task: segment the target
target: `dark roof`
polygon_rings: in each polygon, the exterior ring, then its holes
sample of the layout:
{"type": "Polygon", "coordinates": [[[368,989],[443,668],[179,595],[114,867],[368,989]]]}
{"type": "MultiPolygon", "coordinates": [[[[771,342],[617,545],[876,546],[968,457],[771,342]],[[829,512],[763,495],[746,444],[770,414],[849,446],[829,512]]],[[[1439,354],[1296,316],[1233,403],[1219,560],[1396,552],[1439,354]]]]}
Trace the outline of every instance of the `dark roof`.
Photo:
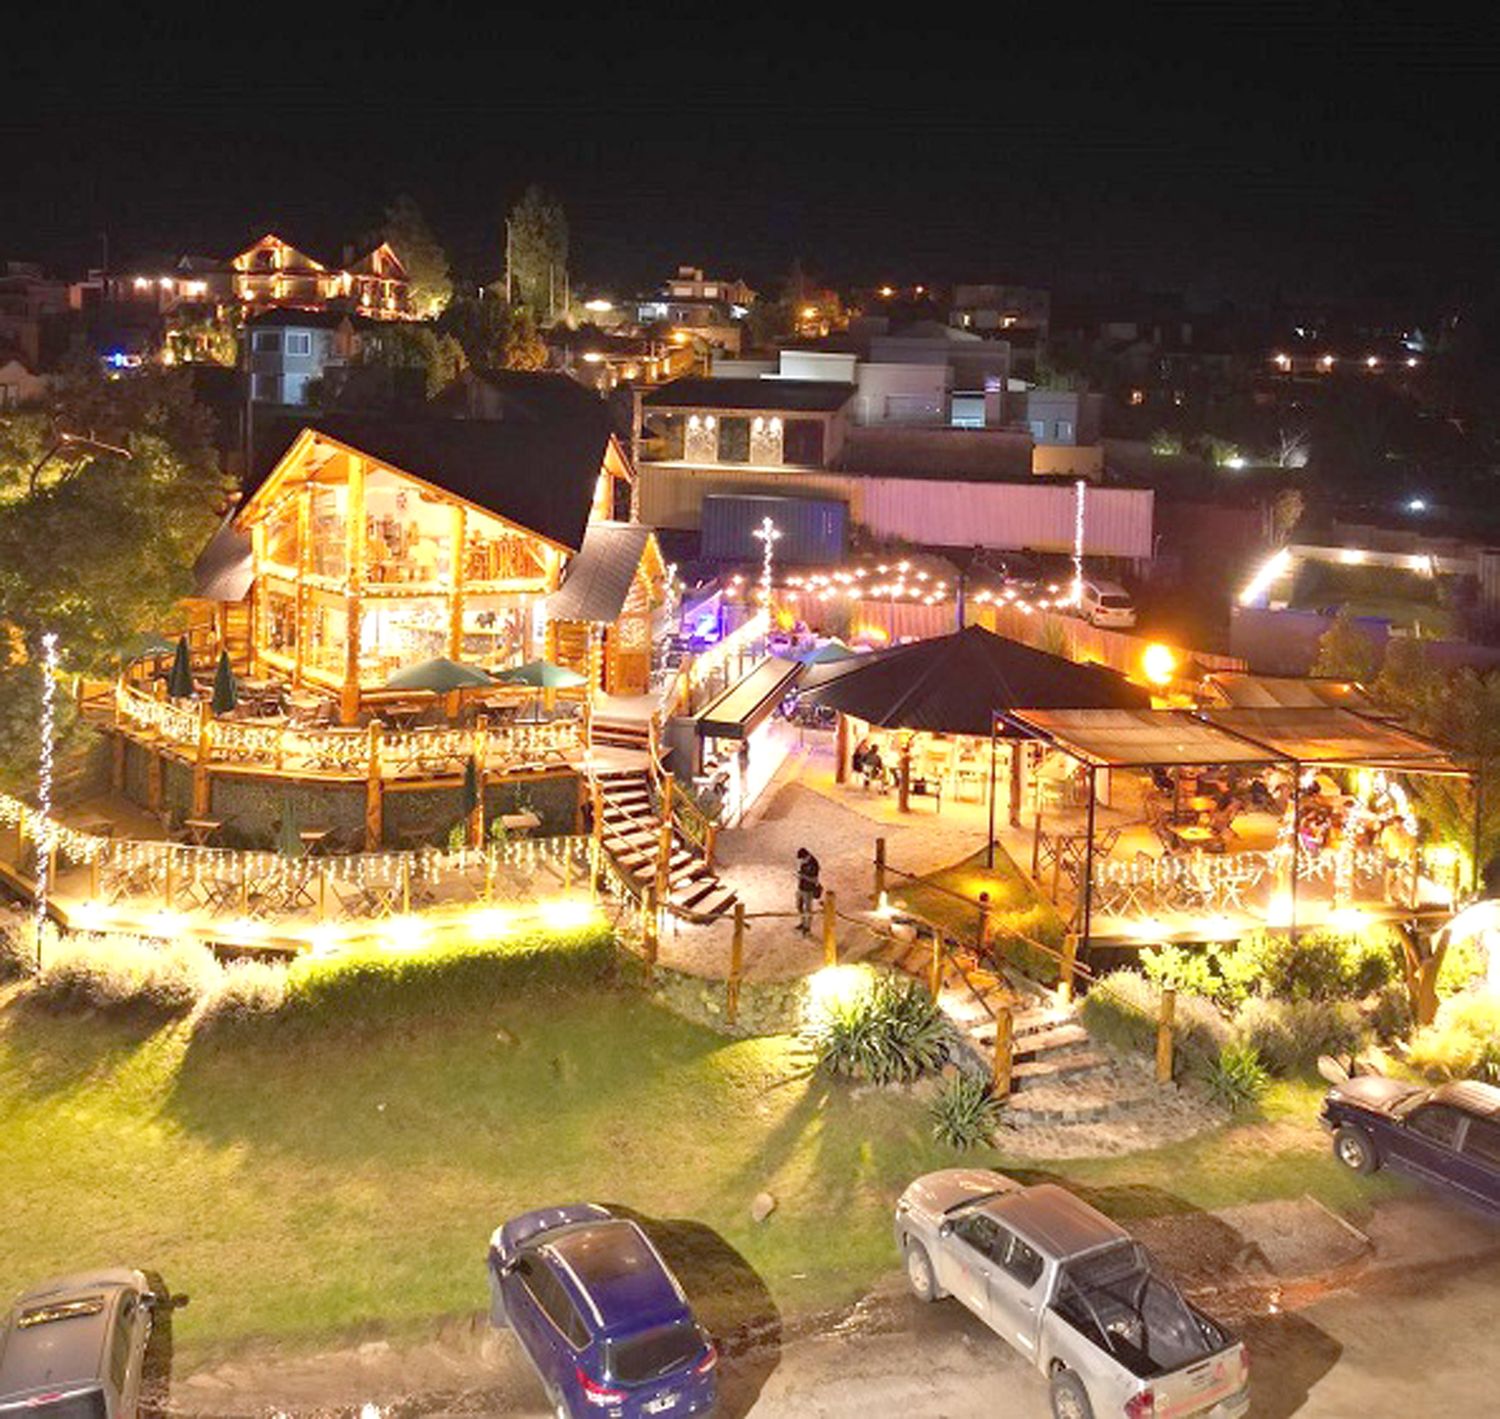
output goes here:
{"type": "Polygon", "coordinates": [[[694,376],[679,379],[651,390],[643,398],[644,406],[656,408],[767,410],[782,412],[831,413],[843,408],[853,396],[855,388],[852,384],[831,381],[745,378],[716,379],[694,376]]]}
{"type": "Polygon", "coordinates": [[[246,325],[253,328],[336,329],[346,321],[354,325],[363,323],[349,312],[338,310],[319,310],[296,308],[274,308],[253,315],[246,320],[246,325]]]}
{"type": "Polygon", "coordinates": [[[603,623],[612,623],[620,615],[652,530],[639,524],[593,523],[587,528],[579,555],[569,563],[560,589],[547,600],[547,613],[550,620],[603,623]]]}
{"type": "Polygon", "coordinates": [[[1218,728],[1272,748],[1304,764],[1317,763],[1458,772],[1458,768],[1441,743],[1340,707],[1302,707],[1298,708],[1206,708],[1200,716],[1218,728]]]}
{"type": "Polygon", "coordinates": [[[1235,763],[1257,765],[1281,762],[1284,757],[1273,748],[1254,743],[1181,710],[1045,709],[1027,706],[1016,714],[1017,721],[1078,759],[1098,767],[1184,767],[1235,763]]]}
{"type": "Polygon", "coordinates": [[[606,1329],[625,1322],[640,1324],[681,1314],[686,1308],[682,1292],[638,1227],[628,1220],[615,1219],[568,1229],[548,1245],[574,1279],[601,1326],[606,1329]]]}
{"type": "Polygon", "coordinates": [[[194,596],[201,599],[231,602],[241,601],[248,595],[253,581],[253,565],[251,539],[248,534],[235,529],[233,512],[224,519],[193,566],[194,596]]]}
{"type": "Polygon", "coordinates": [[[455,419],[331,413],[311,419],[304,426],[396,468],[570,549],[580,549],[611,432],[605,406],[595,401],[586,416],[531,421],[518,419],[455,419]]]}
{"type": "Polygon", "coordinates": [[[1149,694],[1110,669],[1079,663],[1035,649],[974,625],[947,636],[917,642],[847,661],[805,669],[802,697],[883,727],[989,736],[992,712],[1036,708],[1129,708],[1150,706],[1149,694]]]}
{"type": "Polygon", "coordinates": [[[696,724],[698,736],[745,740],[780,704],[790,684],[803,668],[797,662],[772,657],[763,661],[699,713],[696,724]]]}
{"type": "Polygon", "coordinates": [[[470,366],[433,403],[434,408],[456,413],[468,410],[470,402],[463,387],[477,383],[484,386],[495,398],[501,417],[530,419],[536,421],[573,416],[586,417],[597,413],[603,403],[598,394],[562,372],[517,371],[470,366]]]}

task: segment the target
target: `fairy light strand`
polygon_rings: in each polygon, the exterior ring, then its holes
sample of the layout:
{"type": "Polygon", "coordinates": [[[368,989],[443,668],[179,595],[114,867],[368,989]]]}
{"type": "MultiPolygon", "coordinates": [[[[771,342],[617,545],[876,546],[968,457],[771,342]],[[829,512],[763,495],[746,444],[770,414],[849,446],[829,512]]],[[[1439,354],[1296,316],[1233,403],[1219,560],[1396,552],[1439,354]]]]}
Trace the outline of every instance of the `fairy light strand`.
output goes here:
{"type": "Polygon", "coordinates": [[[38,831],[36,840],[37,862],[35,900],[37,953],[40,960],[43,931],[47,920],[51,849],[53,842],[52,817],[52,794],[53,790],[56,676],[58,661],[56,632],[47,632],[42,636],[43,676],[41,699],[38,789],[38,831]]]}

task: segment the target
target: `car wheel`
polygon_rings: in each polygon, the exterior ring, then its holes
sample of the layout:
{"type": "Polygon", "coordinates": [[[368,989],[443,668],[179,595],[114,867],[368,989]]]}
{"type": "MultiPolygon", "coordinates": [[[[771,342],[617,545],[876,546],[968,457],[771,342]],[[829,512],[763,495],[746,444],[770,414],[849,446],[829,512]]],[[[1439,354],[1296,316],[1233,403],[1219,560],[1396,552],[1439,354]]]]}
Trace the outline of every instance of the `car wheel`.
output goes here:
{"type": "Polygon", "coordinates": [[[908,1240],[906,1247],[906,1274],[912,1294],[921,1302],[929,1303],[938,1299],[939,1295],[934,1272],[926,1250],[919,1242],[908,1240]]]}
{"type": "Polygon", "coordinates": [[[1055,1372],[1051,1380],[1050,1397],[1053,1419],[1093,1419],[1093,1410],[1084,1384],[1074,1372],[1063,1369],[1055,1372]]]}
{"type": "Polygon", "coordinates": [[[1346,1125],[1338,1128],[1333,1135],[1333,1150],[1336,1158],[1345,1166],[1358,1174],[1369,1174],[1377,1169],[1378,1158],[1369,1138],[1361,1129],[1346,1125]]]}

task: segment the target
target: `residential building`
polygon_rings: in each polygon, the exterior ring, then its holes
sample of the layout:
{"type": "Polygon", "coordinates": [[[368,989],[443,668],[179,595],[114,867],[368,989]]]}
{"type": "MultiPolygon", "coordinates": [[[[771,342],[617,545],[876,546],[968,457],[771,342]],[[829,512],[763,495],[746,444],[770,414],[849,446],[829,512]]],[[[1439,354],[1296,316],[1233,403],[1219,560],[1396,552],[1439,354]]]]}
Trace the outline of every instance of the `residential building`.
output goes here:
{"type": "Polygon", "coordinates": [[[68,304],[66,282],[47,278],[38,264],[8,261],[0,275],[0,356],[13,353],[32,371],[51,365],[47,336],[49,323],[66,315],[68,304]]]}
{"type": "Polygon", "coordinates": [[[644,327],[669,327],[669,337],[684,347],[698,345],[738,355],[742,345],[742,320],[754,298],[754,292],[741,280],[707,279],[702,268],[679,267],[676,277],[669,279],[657,295],[637,303],[637,318],[644,327]]]}
{"type": "Polygon", "coordinates": [[[359,335],[353,316],[337,311],[274,309],[253,316],[245,323],[244,362],[250,376],[250,397],[253,403],[300,405],[308,403],[307,388],[312,381],[322,379],[330,367],[350,364],[359,350],[359,335]]]}
{"type": "Polygon", "coordinates": [[[12,357],[8,359],[0,358],[0,412],[7,412],[38,401],[44,396],[48,386],[46,377],[36,374],[18,358],[12,357]]]}

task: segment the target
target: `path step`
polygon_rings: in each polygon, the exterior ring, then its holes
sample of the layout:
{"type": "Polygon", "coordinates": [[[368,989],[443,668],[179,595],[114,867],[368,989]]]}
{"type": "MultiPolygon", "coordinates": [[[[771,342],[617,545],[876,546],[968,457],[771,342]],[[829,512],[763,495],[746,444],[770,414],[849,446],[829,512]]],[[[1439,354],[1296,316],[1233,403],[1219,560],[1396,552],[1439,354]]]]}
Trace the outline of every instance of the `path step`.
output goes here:
{"type": "Polygon", "coordinates": [[[1114,1080],[1084,1078],[1075,1081],[1041,1084],[1018,1091],[1006,1104],[1003,1117],[1006,1124],[1017,1127],[1095,1123],[1151,1108],[1163,1097],[1156,1087],[1149,1085],[1122,1086],[1114,1080]]]}
{"type": "Polygon", "coordinates": [[[1018,1059],[1030,1059],[1090,1043],[1090,1037],[1083,1025],[1069,1024],[1055,1027],[1049,1030],[1033,1032],[1014,1039],[1013,1054],[1018,1059]]]}
{"type": "Polygon", "coordinates": [[[1109,1056],[1093,1051],[1080,1050],[1066,1055],[1050,1056],[1046,1059],[1017,1062],[1012,1065],[1013,1089],[1034,1091],[1052,1083],[1068,1080],[1071,1085],[1087,1077],[1114,1074],[1114,1062],[1109,1056]]]}

